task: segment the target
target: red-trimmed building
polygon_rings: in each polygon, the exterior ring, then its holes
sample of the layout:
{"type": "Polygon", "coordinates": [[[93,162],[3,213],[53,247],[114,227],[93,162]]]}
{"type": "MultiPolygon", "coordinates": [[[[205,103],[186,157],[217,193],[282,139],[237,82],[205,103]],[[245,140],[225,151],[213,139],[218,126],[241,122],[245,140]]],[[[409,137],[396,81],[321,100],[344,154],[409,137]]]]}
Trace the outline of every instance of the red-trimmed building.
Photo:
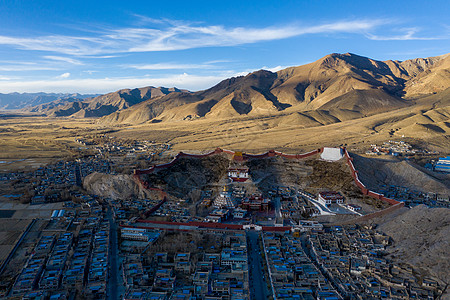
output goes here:
{"type": "Polygon", "coordinates": [[[228,177],[234,182],[244,182],[248,180],[249,179],[248,168],[232,168],[228,169],[228,177]]]}
{"type": "Polygon", "coordinates": [[[242,152],[236,152],[233,156],[232,161],[228,170],[228,177],[234,182],[244,182],[248,180],[249,178],[249,169],[243,163],[243,156],[242,152]]]}
{"type": "Polygon", "coordinates": [[[320,192],[318,196],[318,201],[322,204],[327,206],[332,204],[334,203],[338,204],[342,204],[344,202],[344,198],[339,192],[329,191],[327,192],[320,192]]]}

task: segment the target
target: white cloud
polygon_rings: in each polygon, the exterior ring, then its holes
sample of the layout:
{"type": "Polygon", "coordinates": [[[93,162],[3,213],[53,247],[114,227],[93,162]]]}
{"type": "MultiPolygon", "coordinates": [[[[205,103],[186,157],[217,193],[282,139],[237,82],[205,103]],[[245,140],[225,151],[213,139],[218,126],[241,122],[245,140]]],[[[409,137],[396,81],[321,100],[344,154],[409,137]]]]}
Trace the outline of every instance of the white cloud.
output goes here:
{"type": "Polygon", "coordinates": [[[167,30],[162,31],[151,29],[143,29],[129,28],[117,30],[110,37],[117,39],[125,39],[130,38],[134,40],[139,38],[142,42],[129,49],[130,52],[139,52],[171,50],[180,50],[203,47],[216,46],[230,46],[282,39],[308,34],[313,34],[337,32],[357,33],[361,33],[385,23],[385,20],[359,20],[355,21],[344,21],[314,26],[290,26],[258,28],[247,28],[241,27],[231,28],[227,28],[223,26],[204,26],[180,25],[171,27],[167,30]]]}
{"type": "Polygon", "coordinates": [[[64,73],[57,77],[60,78],[65,79],[70,77],[71,74],[69,72],[65,72],[67,73],[64,73]]]}
{"type": "Polygon", "coordinates": [[[121,55],[80,55],[80,57],[94,59],[105,59],[116,58],[121,57],[121,55]]]}
{"type": "MultiPolygon", "coordinates": [[[[219,47],[240,45],[268,41],[284,39],[307,34],[336,33],[354,33],[365,34],[379,26],[384,25],[389,21],[378,19],[364,20],[341,21],[318,25],[308,26],[291,25],[287,26],[276,26],[261,28],[254,28],[238,27],[230,28],[219,25],[203,26],[196,24],[178,21],[164,20],[158,25],[163,28],[125,28],[110,30],[105,30],[93,37],[57,35],[39,36],[29,38],[5,36],[0,36],[0,45],[8,45],[20,49],[45,51],[77,56],[111,57],[107,54],[133,52],[170,51],[215,46],[219,47]]],[[[59,56],[59,60],[66,59],[59,56]]],[[[57,56],[49,56],[55,58],[57,56]]]]}
{"type": "Polygon", "coordinates": [[[105,93],[125,88],[141,87],[148,86],[156,86],[177,87],[194,91],[209,88],[229,76],[216,75],[218,76],[199,76],[184,73],[170,76],[157,78],[147,77],[102,78],[92,79],[41,80],[29,81],[14,81],[0,82],[0,92],[4,93],[15,92],[65,92],[94,93],[105,93]]]}
{"type": "Polygon", "coordinates": [[[232,60],[223,59],[219,59],[217,60],[213,60],[205,62],[205,64],[210,64],[225,63],[230,63],[234,61],[232,60]]]}
{"type": "Polygon", "coordinates": [[[8,45],[26,50],[35,50],[53,52],[73,55],[94,54],[99,52],[111,42],[99,38],[79,37],[59,35],[51,35],[49,36],[43,36],[28,38],[16,37],[0,36],[0,44],[4,45],[8,45]]]}
{"type": "Polygon", "coordinates": [[[48,66],[33,64],[9,64],[11,65],[6,65],[0,66],[0,71],[12,72],[19,71],[41,71],[56,70],[60,70],[60,68],[48,66]]]}
{"type": "Polygon", "coordinates": [[[191,69],[208,69],[217,68],[211,64],[187,64],[165,63],[157,63],[155,64],[150,64],[128,65],[124,65],[124,67],[129,68],[131,68],[141,70],[170,70],[191,69]]]}
{"type": "Polygon", "coordinates": [[[236,77],[241,76],[245,76],[255,71],[256,70],[245,70],[247,71],[243,71],[235,73],[234,77],[235,76],[236,77]]]}
{"type": "Polygon", "coordinates": [[[67,57],[55,56],[44,56],[45,59],[47,59],[51,60],[64,62],[69,63],[75,65],[82,65],[84,64],[80,61],[79,60],[67,57]]]}
{"type": "Polygon", "coordinates": [[[85,70],[81,72],[86,73],[88,74],[91,75],[94,73],[97,73],[99,71],[93,70],[85,70]]]}
{"type": "Polygon", "coordinates": [[[272,72],[276,72],[281,70],[287,68],[286,66],[281,66],[271,67],[267,67],[265,66],[260,69],[267,70],[272,72]]]}

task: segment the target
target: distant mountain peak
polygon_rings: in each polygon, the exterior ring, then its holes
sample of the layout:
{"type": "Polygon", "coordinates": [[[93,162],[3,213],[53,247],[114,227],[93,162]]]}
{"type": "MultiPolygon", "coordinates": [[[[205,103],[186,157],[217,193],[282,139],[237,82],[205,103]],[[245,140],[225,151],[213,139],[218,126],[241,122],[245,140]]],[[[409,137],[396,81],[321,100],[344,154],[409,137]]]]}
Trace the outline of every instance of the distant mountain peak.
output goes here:
{"type": "Polygon", "coordinates": [[[71,99],[76,98],[81,101],[81,100],[93,97],[98,96],[98,94],[90,94],[68,93],[46,93],[42,92],[32,93],[22,93],[14,92],[5,94],[0,93],[0,109],[21,109],[36,106],[54,101],[58,101],[62,99],[71,99]]]}

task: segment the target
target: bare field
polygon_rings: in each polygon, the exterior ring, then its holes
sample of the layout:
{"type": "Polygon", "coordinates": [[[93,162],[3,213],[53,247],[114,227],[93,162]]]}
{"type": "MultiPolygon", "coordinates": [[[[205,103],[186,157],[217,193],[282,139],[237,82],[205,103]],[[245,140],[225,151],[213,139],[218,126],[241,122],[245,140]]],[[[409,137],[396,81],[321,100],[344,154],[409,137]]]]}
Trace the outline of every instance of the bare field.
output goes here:
{"type": "Polygon", "coordinates": [[[388,248],[388,252],[391,259],[400,263],[404,263],[415,266],[423,276],[430,273],[446,283],[450,281],[450,276],[448,271],[450,268],[449,251],[450,238],[449,234],[450,228],[450,217],[449,210],[445,208],[429,208],[423,205],[420,205],[408,210],[402,210],[393,215],[388,215],[375,220],[379,225],[378,229],[390,236],[393,240],[393,247],[388,248]]]}
{"type": "MultiPolygon", "coordinates": [[[[42,231],[45,227],[49,221],[43,220],[37,220],[32,227],[13,256],[11,261],[10,261],[2,274],[1,273],[0,281],[3,285],[7,285],[15,280],[16,277],[25,264],[29,254],[33,249],[38,238],[42,235],[42,231]]],[[[23,225],[22,230],[26,228],[31,220],[12,220],[9,222],[17,222],[21,226],[23,225]]],[[[9,255],[9,250],[8,252],[6,255],[9,255]]]]}
{"type": "Polygon", "coordinates": [[[4,260],[9,254],[16,241],[28,225],[31,220],[9,219],[0,219],[0,262],[4,260]]]}
{"type": "Polygon", "coordinates": [[[54,209],[63,209],[63,203],[59,202],[55,203],[41,204],[37,205],[23,204],[16,201],[6,201],[2,200],[4,201],[0,201],[0,210],[13,210],[15,211],[11,218],[15,220],[20,219],[22,220],[25,219],[43,218],[46,219],[50,218],[51,215],[54,209]]]}

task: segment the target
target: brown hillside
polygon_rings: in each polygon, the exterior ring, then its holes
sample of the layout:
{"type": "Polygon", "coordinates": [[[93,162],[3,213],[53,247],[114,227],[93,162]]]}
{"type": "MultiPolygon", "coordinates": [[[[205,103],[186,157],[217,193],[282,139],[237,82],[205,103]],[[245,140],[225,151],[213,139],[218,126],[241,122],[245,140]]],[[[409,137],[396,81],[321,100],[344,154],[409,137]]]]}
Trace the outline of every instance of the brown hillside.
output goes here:
{"type": "Polygon", "coordinates": [[[445,185],[447,184],[439,179],[429,175],[419,170],[405,160],[372,158],[368,158],[352,154],[356,168],[359,172],[359,176],[361,180],[368,188],[376,191],[380,190],[382,185],[387,185],[394,184],[425,192],[444,193],[450,193],[450,187],[445,185]]]}
{"type": "Polygon", "coordinates": [[[352,111],[367,115],[388,111],[390,110],[408,106],[410,104],[400,98],[394,97],[382,90],[375,89],[377,90],[353,90],[328,102],[324,105],[320,107],[320,109],[327,110],[338,109],[352,111]]]}
{"type": "Polygon", "coordinates": [[[449,209],[445,208],[429,208],[423,205],[420,205],[408,210],[403,210],[400,215],[392,217],[389,216],[375,222],[381,225],[377,228],[393,238],[393,246],[388,248],[390,258],[401,263],[405,263],[413,266],[421,271],[421,276],[427,276],[432,275],[437,277],[443,282],[448,283],[450,278],[448,271],[450,267],[450,261],[448,258],[450,255],[449,245],[450,241],[450,218],[449,209]]]}

